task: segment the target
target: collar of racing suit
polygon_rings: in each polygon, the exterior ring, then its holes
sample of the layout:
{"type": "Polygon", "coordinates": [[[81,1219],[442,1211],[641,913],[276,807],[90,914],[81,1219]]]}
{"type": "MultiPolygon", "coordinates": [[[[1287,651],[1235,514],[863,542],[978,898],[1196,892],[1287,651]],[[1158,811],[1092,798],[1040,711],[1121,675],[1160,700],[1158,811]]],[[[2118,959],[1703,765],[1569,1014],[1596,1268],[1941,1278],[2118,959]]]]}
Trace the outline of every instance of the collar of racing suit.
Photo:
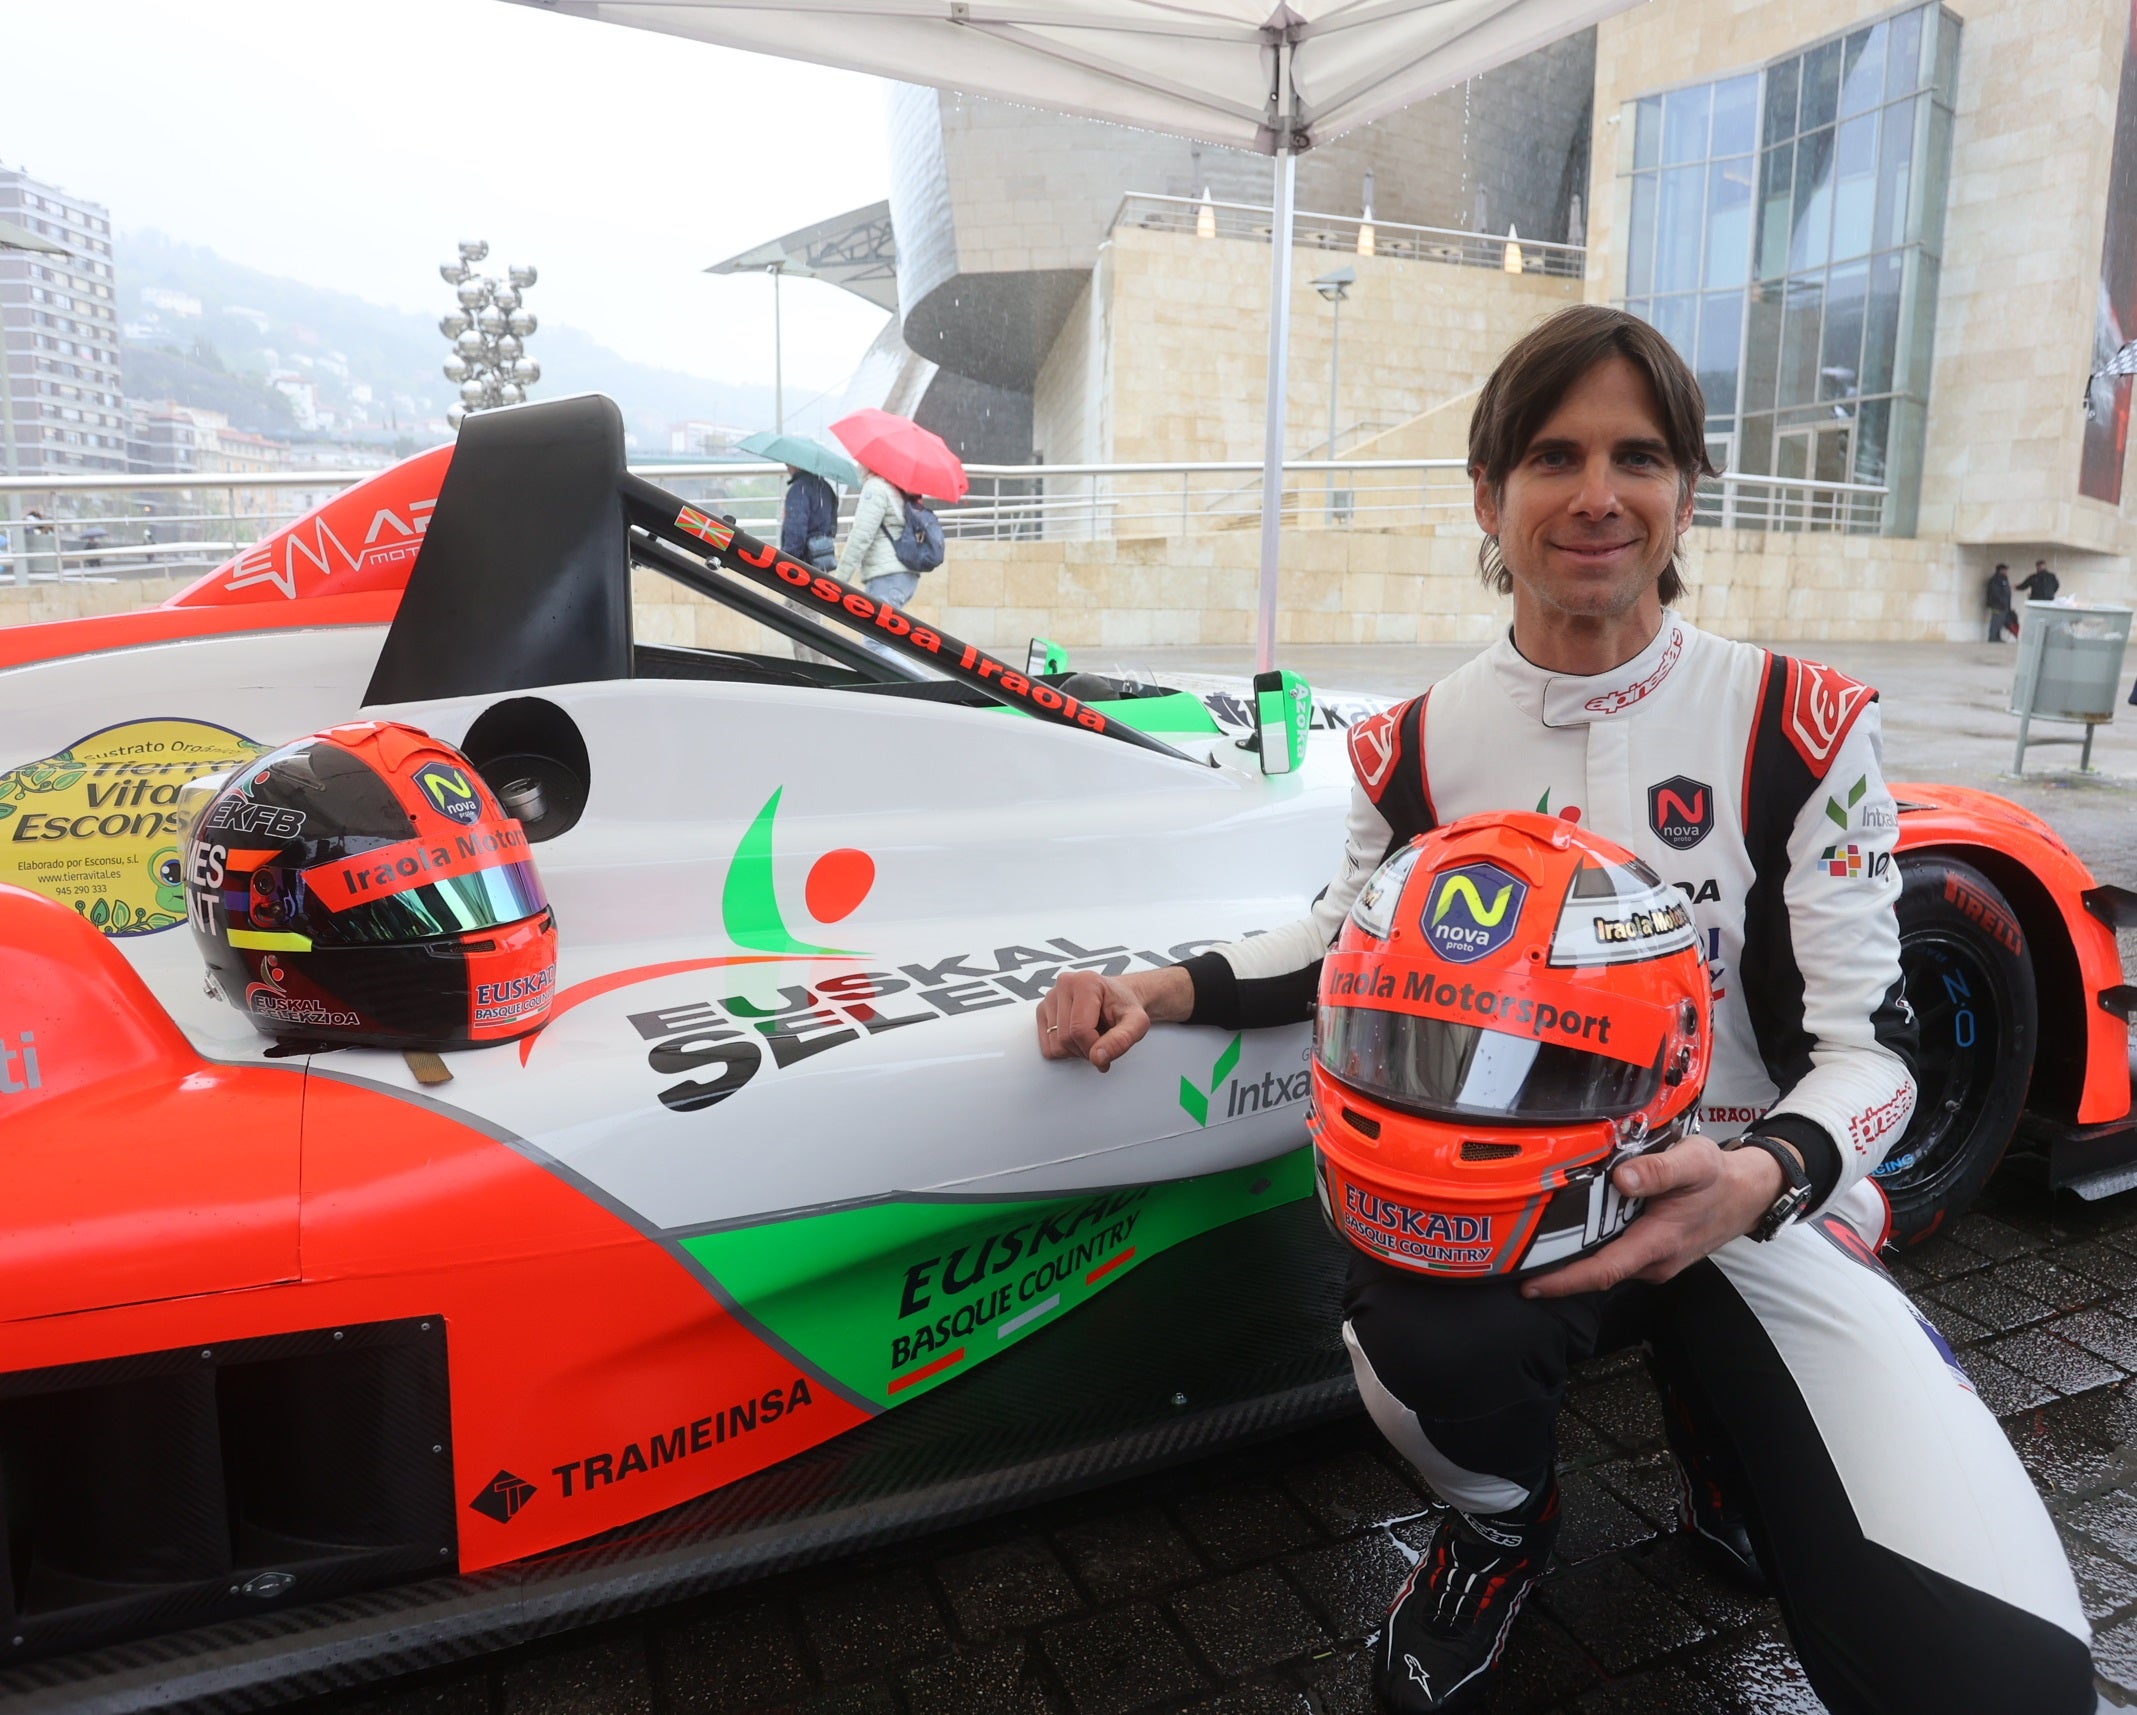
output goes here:
{"type": "Polygon", "coordinates": [[[1656,635],[1638,655],[1605,673],[1586,677],[1554,673],[1527,660],[1513,644],[1511,626],[1489,653],[1488,659],[1494,678],[1518,708],[1548,728],[1583,726],[1632,713],[1656,692],[1680,664],[1693,636],[1692,627],[1672,610],[1664,609],[1656,635]]]}

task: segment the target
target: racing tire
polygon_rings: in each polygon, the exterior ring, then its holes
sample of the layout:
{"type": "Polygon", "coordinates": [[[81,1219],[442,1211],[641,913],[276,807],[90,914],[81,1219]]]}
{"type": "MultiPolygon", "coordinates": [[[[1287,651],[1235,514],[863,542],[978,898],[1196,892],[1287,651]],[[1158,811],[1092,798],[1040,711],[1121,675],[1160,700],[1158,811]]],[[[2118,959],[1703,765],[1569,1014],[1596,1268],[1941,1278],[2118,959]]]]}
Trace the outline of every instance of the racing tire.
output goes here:
{"type": "Polygon", "coordinates": [[[1922,1242],[1972,1204],[2002,1160],[2025,1103],[2039,1037],[2035,978],[2018,917],[1997,887],[1981,872],[1956,858],[1933,852],[1899,858],[1903,886],[1897,907],[1903,986],[1918,1023],[1917,1104],[1905,1130],[1890,1146],[1874,1176],[1892,1206],[1892,1242],[1900,1247],[1922,1242]]]}

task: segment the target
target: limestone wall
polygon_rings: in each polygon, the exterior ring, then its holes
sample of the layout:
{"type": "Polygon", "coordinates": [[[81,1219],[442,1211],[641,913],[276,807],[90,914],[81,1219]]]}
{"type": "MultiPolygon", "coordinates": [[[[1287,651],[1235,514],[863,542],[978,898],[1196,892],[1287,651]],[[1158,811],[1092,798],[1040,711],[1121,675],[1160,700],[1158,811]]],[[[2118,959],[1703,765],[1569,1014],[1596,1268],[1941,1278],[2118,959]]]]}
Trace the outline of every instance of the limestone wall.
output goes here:
{"type": "MultiPolygon", "coordinates": [[[[1097,280],[1104,294],[1103,332],[1111,463],[1260,459],[1266,382],[1269,251],[1262,243],[1123,228],[1113,235],[1097,280]]],[[[1358,275],[1341,310],[1338,431],[1364,421],[1394,425],[1477,386],[1510,343],[1551,312],[1581,297],[1581,281],[1301,248],[1294,257],[1286,445],[1294,457],[1327,438],[1332,312],[1310,281],[1344,265],[1358,275]]],[[[1042,404],[1034,423],[1037,444],[1049,449],[1068,437],[1042,404]]]]}

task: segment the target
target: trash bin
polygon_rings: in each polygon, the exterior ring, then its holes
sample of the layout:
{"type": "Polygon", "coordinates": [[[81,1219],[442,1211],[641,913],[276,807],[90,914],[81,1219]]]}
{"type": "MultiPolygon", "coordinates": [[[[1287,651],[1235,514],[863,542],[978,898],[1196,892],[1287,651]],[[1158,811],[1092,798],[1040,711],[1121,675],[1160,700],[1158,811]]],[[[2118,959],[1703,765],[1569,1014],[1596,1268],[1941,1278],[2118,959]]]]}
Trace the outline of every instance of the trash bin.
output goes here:
{"type": "Polygon", "coordinates": [[[2095,727],[2113,720],[2132,619],[2131,608],[2058,599],[2051,602],[2026,602],[2010,709],[2020,720],[2013,774],[2022,774],[2027,745],[2081,743],[2081,770],[2088,771],[2095,727]],[[2029,728],[2036,719],[2084,725],[2083,739],[2030,737],[2029,728]]]}

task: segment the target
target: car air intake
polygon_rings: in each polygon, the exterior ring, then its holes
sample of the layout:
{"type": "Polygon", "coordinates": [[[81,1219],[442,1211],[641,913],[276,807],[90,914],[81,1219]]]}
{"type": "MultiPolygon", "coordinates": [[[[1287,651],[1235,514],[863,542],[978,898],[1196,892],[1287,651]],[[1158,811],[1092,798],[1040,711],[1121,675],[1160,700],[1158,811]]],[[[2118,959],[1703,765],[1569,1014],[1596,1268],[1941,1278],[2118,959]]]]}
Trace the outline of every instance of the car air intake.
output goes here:
{"type": "Polygon", "coordinates": [[[434,1316],[128,1356],[89,1364],[0,1375],[0,1664],[186,1627],[452,1569],[455,1547],[445,1322],[434,1316]]]}
{"type": "Polygon", "coordinates": [[[1505,1159],[1521,1154],[1521,1146],[1513,1143],[1465,1140],[1460,1147],[1460,1159],[1466,1162],[1491,1162],[1505,1159]]]}

